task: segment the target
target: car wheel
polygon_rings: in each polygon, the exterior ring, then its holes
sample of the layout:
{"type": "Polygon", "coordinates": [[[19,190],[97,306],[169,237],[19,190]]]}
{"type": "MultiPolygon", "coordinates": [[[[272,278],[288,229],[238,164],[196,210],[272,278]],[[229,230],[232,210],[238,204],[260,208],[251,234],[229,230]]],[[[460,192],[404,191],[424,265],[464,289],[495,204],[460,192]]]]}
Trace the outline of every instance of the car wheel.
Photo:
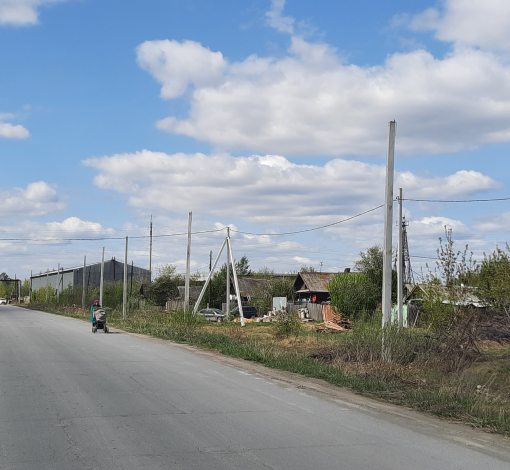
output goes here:
{"type": "Polygon", "coordinates": [[[222,322],[222,318],[220,317],[218,317],[216,321],[219,323],[221,323],[222,322]]]}

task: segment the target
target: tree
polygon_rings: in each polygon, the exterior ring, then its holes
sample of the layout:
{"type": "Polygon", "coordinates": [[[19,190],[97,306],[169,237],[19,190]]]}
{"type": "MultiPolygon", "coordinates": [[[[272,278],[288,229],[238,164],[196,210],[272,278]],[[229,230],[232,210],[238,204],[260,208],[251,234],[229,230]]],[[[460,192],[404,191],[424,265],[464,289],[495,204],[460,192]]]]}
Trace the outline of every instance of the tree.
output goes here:
{"type": "MultiPolygon", "coordinates": [[[[356,272],[363,273],[372,285],[372,289],[376,298],[376,304],[380,304],[382,300],[383,272],[383,248],[379,245],[375,245],[364,251],[359,253],[360,259],[354,263],[354,269],[356,272]]],[[[392,302],[396,302],[397,298],[397,272],[392,269],[392,302]]]]}
{"type": "Polygon", "coordinates": [[[452,235],[452,229],[445,226],[445,240],[439,237],[440,247],[436,250],[438,258],[436,262],[436,268],[434,273],[429,272],[430,278],[439,278],[445,286],[450,287],[463,284],[468,285],[476,276],[478,269],[477,263],[473,258],[473,251],[468,255],[468,244],[466,244],[463,251],[455,251],[454,246],[454,241],[452,235]]]}
{"type": "Polygon", "coordinates": [[[331,298],[331,304],[337,312],[348,318],[354,318],[357,312],[376,309],[380,294],[372,280],[365,273],[337,273],[329,284],[328,288],[331,298]]]}
{"type": "Polygon", "coordinates": [[[484,255],[484,260],[481,266],[478,278],[478,284],[479,288],[477,294],[484,303],[497,309],[507,311],[510,307],[510,248],[508,244],[506,246],[506,252],[499,247],[489,256],[484,255]]]}
{"type": "Polygon", "coordinates": [[[304,264],[303,264],[300,269],[300,272],[316,272],[315,268],[312,265],[308,266],[304,264]]]}
{"type": "MultiPolygon", "coordinates": [[[[211,298],[210,307],[219,308],[221,309],[223,303],[226,299],[226,286],[227,280],[226,271],[227,271],[225,262],[219,270],[214,273],[210,282],[211,284],[211,298]]],[[[248,277],[253,276],[253,273],[250,269],[249,264],[249,260],[246,255],[243,255],[239,261],[235,262],[236,272],[239,277],[248,277]]],[[[202,303],[206,302],[207,294],[202,303]]],[[[232,276],[232,270],[230,270],[231,274],[232,276]]]]}
{"type": "Polygon", "coordinates": [[[179,274],[176,274],[176,269],[175,265],[168,264],[164,264],[157,269],[157,278],[152,282],[147,290],[147,298],[156,305],[164,305],[168,299],[177,298],[179,294],[178,290],[178,286],[184,285],[185,280],[183,275],[179,274]]]}

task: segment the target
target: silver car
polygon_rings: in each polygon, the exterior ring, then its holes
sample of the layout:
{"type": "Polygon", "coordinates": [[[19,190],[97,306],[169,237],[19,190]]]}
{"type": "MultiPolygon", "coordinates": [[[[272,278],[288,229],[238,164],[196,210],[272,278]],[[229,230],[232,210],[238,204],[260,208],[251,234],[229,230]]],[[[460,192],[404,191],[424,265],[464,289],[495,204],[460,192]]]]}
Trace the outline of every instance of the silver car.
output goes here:
{"type": "Polygon", "coordinates": [[[210,309],[203,309],[197,312],[199,315],[204,316],[204,318],[210,321],[212,321],[221,322],[226,316],[226,314],[221,311],[221,310],[213,308],[208,308],[210,309]]]}

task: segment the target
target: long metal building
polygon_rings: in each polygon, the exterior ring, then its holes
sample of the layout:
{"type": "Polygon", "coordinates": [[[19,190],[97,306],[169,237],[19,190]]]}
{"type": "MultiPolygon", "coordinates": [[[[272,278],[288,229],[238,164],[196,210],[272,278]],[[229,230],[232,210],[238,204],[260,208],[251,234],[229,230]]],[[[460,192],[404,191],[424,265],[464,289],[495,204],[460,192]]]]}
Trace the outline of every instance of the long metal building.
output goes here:
{"type": "MultiPolygon", "coordinates": [[[[39,273],[31,276],[31,291],[34,292],[42,287],[46,287],[61,291],[69,286],[83,286],[84,265],[79,267],[63,268],[39,273]]],[[[104,262],[104,282],[122,282],[124,274],[124,263],[113,258],[104,262]]],[[[86,265],[85,272],[85,280],[86,286],[100,286],[101,268],[101,262],[86,265]]],[[[127,275],[128,281],[132,278],[141,278],[146,282],[150,282],[150,270],[129,264],[127,275]]]]}

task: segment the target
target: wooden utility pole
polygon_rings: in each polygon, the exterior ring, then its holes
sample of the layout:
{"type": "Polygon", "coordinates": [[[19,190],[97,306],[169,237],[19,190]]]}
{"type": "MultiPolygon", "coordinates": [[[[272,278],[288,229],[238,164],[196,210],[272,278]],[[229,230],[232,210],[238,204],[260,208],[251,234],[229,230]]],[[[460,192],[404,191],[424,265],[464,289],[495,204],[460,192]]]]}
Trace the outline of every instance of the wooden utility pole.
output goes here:
{"type": "Polygon", "coordinates": [[[391,311],[392,301],[391,297],[392,291],[392,234],[393,212],[393,191],[394,169],[394,159],[395,141],[396,121],[389,121],[388,145],[386,169],[385,196],[384,240],[383,251],[383,276],[382,299],[382,325],[384,326],[391,320],[391,311]]]}
{"type": "Polygon", "coordinates": [[[124,263],[123,284],[123,310],[122,308],[123,315],[123,319],[124,321],[126,317],[127,301],[127,268],[128,246],[128,238],[126,235],[125,244],[125,256],[124,263]]]}
{"type": "Polygon", "coordinates": [[[100,281],[100,294],[99,298],[100,306],[103,307],[103,302],[104,282],[104,261],[105,247],[103,247],[102,250],[101,266],[100,281]]]}
{"type": "Polygon", "coordinates": [[[31,302],[32,298],[32,283],[33,271],[31,270],[30,280],[29,297],[29,302],[31,302]]]}
{"type": "Polygon", "coordinates": [[[402,207],[402,203],[403,193],[402,188],[399,188],[398,207],[398,243],[397,266],[397,285],[398,319],[398,323],[399,327],[402,327],[404,323],[403,320],[403,274],[404,276],[403,267],[403,230],[402,207]]]}
{"type": "Polygon", "coordinates": [[[152,280],[152,270],[151,272],[152,264],[152,246],[153,232],[153,228],[152,215],[151,213],[150,228],[150,240],[149,259],[149,282],[153,281],[152,280]]]}
{"type": "Polygon", "coordinates": [[[84,257],[83,273],[82,286],[82,309],[85,310],[85,296],[86,282],[85,277],[86,279],[86,254],[84,257]]]}
{"type": "Polygon", "coordinates": [[[185,312],[189,309],[190,286],[190,273],[191,251],[191,238],[192,216],[192,212],[189,212],[188,225],[187,251],[186,262],[185,285],[184,303],[183,307],[185,312]]]}

